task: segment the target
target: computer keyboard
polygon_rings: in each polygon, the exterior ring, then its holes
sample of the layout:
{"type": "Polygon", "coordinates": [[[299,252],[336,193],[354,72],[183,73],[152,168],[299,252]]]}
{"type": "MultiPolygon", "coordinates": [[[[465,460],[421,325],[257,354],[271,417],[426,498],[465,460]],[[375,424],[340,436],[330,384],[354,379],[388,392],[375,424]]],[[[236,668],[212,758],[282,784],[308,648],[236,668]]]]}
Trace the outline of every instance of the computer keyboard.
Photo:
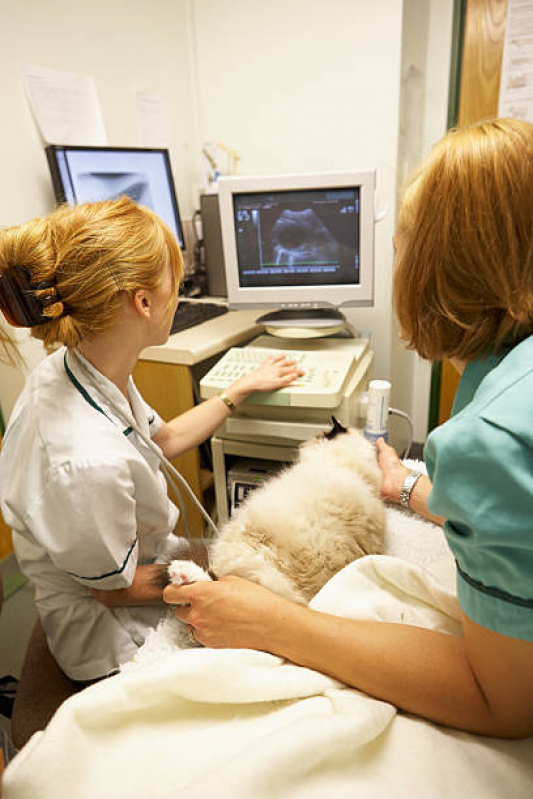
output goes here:
{"type": "Polygon", "coordinates": [[[307,351],[265,348],[251,346],[242,348],[238,347],[229,349],[200,382],[200,392],[203,399],[215,396],[236,380],[252,371],[266,358],[280,353],[294,359],[305,373],[287,387],[273,392],[255,392],[246,402],[254,404],[307,407],[333,407],[340,402],[342,390],[354,364],[354,354],[346,351],[307,351]]]}
{"type": "Polygon", "coordinates": [[[208,302],[195,301],[197,302],[180,299],[174,318],[170,333],[171,335],[227,313],[228,309],[225,305],[208,302]]]}

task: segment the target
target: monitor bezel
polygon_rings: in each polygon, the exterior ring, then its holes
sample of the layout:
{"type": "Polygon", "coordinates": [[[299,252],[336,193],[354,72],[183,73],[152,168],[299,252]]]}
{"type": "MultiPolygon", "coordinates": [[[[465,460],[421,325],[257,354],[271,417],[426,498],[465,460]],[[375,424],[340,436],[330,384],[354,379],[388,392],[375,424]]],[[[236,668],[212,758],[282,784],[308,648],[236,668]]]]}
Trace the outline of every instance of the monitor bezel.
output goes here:
{"type": "Polygon", "coordinates": [[[178,232],[177,241],[182,250],[186,250],[186,245],[183,226],[179,209],[168,149],[164,148],[130,147],[69,145],[51,144],[44,147],[51,175],[55,197],[58,204],[69,203],[69,201],[57,158],[58,153],[64,153],[73,151],[96,152],[141,153],[154,153],[162,156],[167,176],[170,194],[170,198],[178,232]]]}
{"type": "Polygon", "coordinates": [[[361,171],[341,172],[323,172],[298,174],[220,177],[218,183],[219,206],[228,298],[231,308],[309,308],[328,305],[336,307],[371,307],[374,302],[374,250],[375,188],[376,174],[374,169],[361,171]],[[296,191],[309,189],[328,190],[338,188],[358,188],[360,192],[359,240],[360,244],[360,283],[334,286],[308,286],[244,287],[240,285],[235,227],[234,200],[235,195],[268,192],[296,191]]]}

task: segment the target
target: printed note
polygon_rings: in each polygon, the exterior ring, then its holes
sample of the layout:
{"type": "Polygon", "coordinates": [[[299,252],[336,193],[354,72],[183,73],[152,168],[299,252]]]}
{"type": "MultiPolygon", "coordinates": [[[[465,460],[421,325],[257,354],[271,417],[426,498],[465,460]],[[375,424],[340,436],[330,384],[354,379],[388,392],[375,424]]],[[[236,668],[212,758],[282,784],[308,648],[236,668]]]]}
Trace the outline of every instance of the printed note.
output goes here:
{"type": "Polygon", "coordinates": [[[500,85],[499,116],[516,118],[533,122],[533,0],[509,0],[507,15],[506,33],[500,85]]]}
{"type": "Polygon", "coordinates": [[[141,91],[136,91],[135,96],[137,131],[137,137],[138,145],[142,147],[163,148],[169,148],[171,143],[171,130],[170,119],[167,105],[164,99],[158,94],[141,91]]]}
{"type": "Polygon", "coordinates": [[[24,65],[21,69],[22,79],[34,117],[39,127],[42,137],[46,143],[77,145],[102,146],[107,145],[107,137],[93,77],[43,67],[24,65]]]}

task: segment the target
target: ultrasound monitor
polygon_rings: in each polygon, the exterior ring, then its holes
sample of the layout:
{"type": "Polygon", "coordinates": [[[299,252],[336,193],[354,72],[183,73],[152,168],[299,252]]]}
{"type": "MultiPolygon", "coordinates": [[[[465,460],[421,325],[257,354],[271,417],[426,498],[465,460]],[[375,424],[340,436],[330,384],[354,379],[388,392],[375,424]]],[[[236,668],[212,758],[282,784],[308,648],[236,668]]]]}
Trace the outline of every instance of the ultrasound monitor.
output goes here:
{"type": "Polygon", "coordinates": [[[276,316],[281,325],[326,326],[328,320],[343,318],[338,309],[350,306],[369,306],[373,304],[374,250],[374,209],[375,171],[352,173],[321,173],[300,175],[223,177],[219,179],[219,203],[229,304],[232,308],[273,307],[281,309],[276,316]]]}
{"type": "Polygon", "coordinates": [[[185,244],[167,149],[95,147],[48,145],[46,151],[56,199],[60,203],[77,204],[118,198],[125,195],[155,212],[168,226],[175,235],[180,247],[184,250],[185,244]]]}

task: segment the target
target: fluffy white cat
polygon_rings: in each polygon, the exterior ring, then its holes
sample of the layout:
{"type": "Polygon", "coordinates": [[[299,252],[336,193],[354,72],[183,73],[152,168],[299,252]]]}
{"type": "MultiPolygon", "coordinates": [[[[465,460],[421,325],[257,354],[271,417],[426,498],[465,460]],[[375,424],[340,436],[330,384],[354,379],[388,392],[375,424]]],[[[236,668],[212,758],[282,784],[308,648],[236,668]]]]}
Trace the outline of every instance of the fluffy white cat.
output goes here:
{"type": "Polygon", "coordinates": [[[233,518],[223,527],[211,546],[209,555],[210,569],[219,578],[231,573],[254,581],[291,600],[302,603],[309,601],[332,576],[350,562],[364,555],[381,553],[383,549],[385,516],[384,506],[380,496],[381,476],[374,449],[357,430],[347,431],[338,425],[330,435],[315,439],[301,447],[298,461],[269,480],[265,486],[252,492],[233,518]]]}
{"type": "MultiPolygon", "coordinates": [[[[254,581],[291,600],[305,605],[335,573],[354,560],[365,555],[383,553],[385,533],[385,507],[380,495],[381,475],[373,446],[356,429],[347,430],[334,420],[334,430],[301,446],[298,460],[249,494],[230,521],[223,526],[209,547],[209,571],[218,578],[233,574],[254,581]]],[[[139,663],[190,643],[184,634],[184,627],[170,610],[170,614],[148,638],[135,659],[139,663]]],[[[190,560],[173,560],[169,567],[170,580],[177,584],[212,579],[208,573],[190,560]]]]}

